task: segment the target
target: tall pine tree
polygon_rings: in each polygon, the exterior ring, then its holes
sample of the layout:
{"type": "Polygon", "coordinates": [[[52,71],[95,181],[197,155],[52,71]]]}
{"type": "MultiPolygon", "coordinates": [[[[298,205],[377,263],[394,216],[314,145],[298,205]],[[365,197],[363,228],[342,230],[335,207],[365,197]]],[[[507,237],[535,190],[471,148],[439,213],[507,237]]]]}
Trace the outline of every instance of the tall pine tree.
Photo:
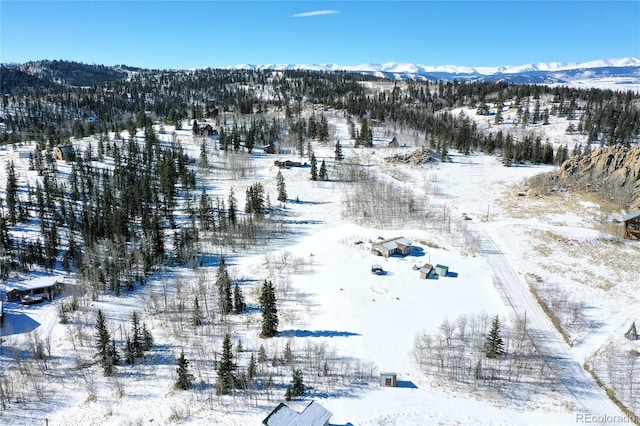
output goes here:
{"type": "Polygon", "coordinates": [[[231,313],[233,308],[232,298],[231,281],[228,274],[224,257],[221,257],[216,279],[216,283],[218,290],[219,302],[219,306],[221,314],[226,315],[231,313]]]}
{"type": "Polygon", "coordinates": [[[224,337],[221,360],[218,366],[217,375],[217,384],[216,391],[217,395],[231,394],[232,391],[235,385],[235,370],[237,369],[237,365],[233,361],[233,354],[231,341],[229,333],[226,333],[224,337]]]}
{"type": "Polygon", "coordinates": [[[344,158],[341,145],[339,140],[336,140],[334,155],[335,162],[336,161],[342,161],[344,158]]]}
{"type": "Polygon", "coordinates": [[[327,181],[328,180],[328,176],[326,166],[324,158],[321,163],[318,178],[323,181],[327,181]]]}
{"type": "Polygon", "coordinates": [[[275,291],[274,287],[271,281],[265,280],[262,289],[260,297],[260,301],[262,308],[262,331],[260,336],[264,338],[269,338],[275,336],[277,333],[277,329],[279,321],[277,314],[278,310],[277,311],[275,291]]]}
{"type": "Polygon", "coordinates": [[[183,349],[180,356],[178,360],[178,365],[177,370],[178,378],[175,384],[176,389],[186,390],[191,388],[195,379],[195,377],[189,372],[188,367],[188,361],[185,357],[183,349]]]}
{"type": "Polygon", "coordinates": [[[314,152],[313,154],[312,152],[310,161],[311,165],[310,178],[312,181],[316,181],[318,179],[317,162],[314,152]]]}
{"type": "Polygon", "coordinates": [[[234,314],[238,314],[244,312],[246,309],[246,304],[241,290],[237,281],[234,286],[233,297],[233,310],[234,314]]]}
{"type": "Polygon", "coordinates": [[[285,202],[287,198],[287,194],[286,189],[284,178],[280,170],[279,169],[277,176],[276,175],[277,187],[278,195],[277,200],[283,202],[285,202]]]}
{"type": "Polygon", "coordinates": [[[109,376],[113,374],[114,370],[114,366],[119,364],[119,357],[115,346],[115,342],[111,340],[107,327],[106,320],[101,310],[98,310],[96,322],[96,344],[97,354],[100,359],[100,362],[104,372],[105,376],[109,376]]]}
{"type": "Polygon", "coordinates": [[[503,340],[500,334],[500,323],[497,315],[493,320],[489,333],[485,342],[485,354],[487,358],[497,358],[501,356],[504,351],[503,344],[503,340]]]}

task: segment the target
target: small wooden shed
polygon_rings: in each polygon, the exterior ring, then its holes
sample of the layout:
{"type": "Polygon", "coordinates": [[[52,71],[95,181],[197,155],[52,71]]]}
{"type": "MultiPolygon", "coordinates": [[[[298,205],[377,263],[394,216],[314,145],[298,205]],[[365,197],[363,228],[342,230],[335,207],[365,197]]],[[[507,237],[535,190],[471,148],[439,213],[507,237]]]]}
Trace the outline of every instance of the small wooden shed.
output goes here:
{"type": "Polygon", "coordinates": [[[432,272],[433,268],[433,265],[426,263],[420,268],[418,270],[420,274],[420,278],[423,279],[427,279],[432,272]]]}
{"type": "Polygon", "coordinates": [[[393,372],[384,372],[380,373],[380,386],[383,387],[396,387],[397,385],[397,374],[393,372]]]}
{"type": "Polygon", "coordinates": [[[438,263],[435,267],[435,273],[440,276],[442,277],[446,277],[449,271],[449,267],[445,265],[439,264],[438,263]]]}

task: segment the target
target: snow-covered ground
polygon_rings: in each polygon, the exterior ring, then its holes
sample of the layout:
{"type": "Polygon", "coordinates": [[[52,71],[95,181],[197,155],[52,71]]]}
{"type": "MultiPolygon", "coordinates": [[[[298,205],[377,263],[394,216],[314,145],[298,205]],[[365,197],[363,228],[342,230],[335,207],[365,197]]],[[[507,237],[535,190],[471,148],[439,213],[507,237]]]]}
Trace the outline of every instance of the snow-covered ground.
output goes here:
{"type": "MultiPolygon", "coordinates": [[[[310,345],[323,345],[339,359],[348,360],[371,373],[362,380],[328,386],[320,379],[305,377],[309,390],[304,399],[289,404],[299,410],[313,399],[332,412],[331,425],[427,425],[431,424],[528,425],[570,425],[585,419],[609,421],[623,415],[582,368],[582,363],[602,346],[609,336],[622,334],[638,316],[638,271],[606,270],[611,287],[579,279],[573,273],[596,277],[606,274],[587,249],[569,250],[560,236],[576,241],[569,247],[601,245],[607,258],[637,259],[640,251],[636,243],[616,241],[614,245],[595,230],[599,206],[574,200],[570,194],[518,197],[526,178],[552,169],[546,166],[502,167],[497,157],[452,155],[453,162],[420,166],[388,165],[381,158],[403,149],[352,149],[344,147],[346,156],[365,156],[376,171],[427,197],[430,211],[439,217],[403,230],[357,225],[342,213],[341,203],[346,183],[309,181],[309,168],[282,169],[289,200],[286,204],[288,234],[267,246],[234,253],[229,259],[231,277],[241,280],[249,307],[257,307],[257,289],[264,278],[278,283],[280,323],[278,336],[268,340],[259,339],[259,311],[251,309],[233,330],[234,341],[241,339],[245,349],[255,351],[264,344],[270,353],[281,352],[288,341],[301,358],[310,345]],[[526,400],[501,400],[498,394],[460,391],[424,375],[411,355],[417,333],[438,334],[442,321],[482,313],[499,317],[509,325],[525,318],[540,352],[548,356],[548,365],[560,377],[556,388],[536,391],[526,400]],[[588,327],[576,336],[577,344],[570,348],[550,322],[528,289],[527,274],[534,274],[564,290],[573,299],[584,302],[588,327]],[[370,241],[404,235],[422,250],[405,257],[380,258],[369,253],[370,241]],[[425,280],[412,267],[426,263],[449,265],[451,276],[425,280]],[[376,381],[380,371],[396,372],[400,387],[380,388],[376,381]],[[380,264],[387,274],[371,275],[371,264],[380,264]]],[[[121,298],[103,297],[83,308],[87,321],[73,315],[69,324],[59,324],[56,306],[48,303],[30,306],[5,303],[6,324],[2,329],[1,374],[14,367],[15,351],[25,351],[34,333],[50,342],[49,369],[35,373],[43,378],[23,386],[42,391],[44,398],[35,397],[0,411],[0,424],[43,424],[46,418],[49,425],[205,424],[236,425],[258,424],[285,396],[280,387],[269,396],[258,392],[252,397],[216,397],[211,390],[216,378],[212,366],[198,366],[198,350],[208,347],[198,336],[186,337],[177,333],[167,318],[153,313],[150,301],[167,291],[175,295],[177,282],[194,287],[198,274],[182,268],[150,281],[145,287],[121,298]],[[133,310],[142,311],[157,344],[141,367],[120,367],[116,378],[104,378],[98,365],[82,366],[90,358],[95,311],[102,309],[116,334],[123,331],[133,310]],[[182,348],[195,367],[198,386],[193,391],[174,391],[176,360],[182,348]],[[77,324],[85,322],[84,339],[77,324]]],[[[246,182],[233,182],[239,200],[250,182],[260,179],[273,201],[276,197],[274,156],[254,155],[256,174],[246,182]]],[[[333,146],[313,146],[317,157],[328,161],[330,179],[333,170],[333,146]]],[[[213,175],[208,179],[220,196],[227,197],[229,181],[213,175]]],[[[348,140],[346,126],[336,120],[337,139],[348,140]]],[[[216,267],[204,265],[200,272],[214,277],[216,267]]],[[[198,141],[192,145],[193,156],[198,158],[198,141]]],[[[240,356],[239,364],[246,365],[246,353],[240,356]]],[[[220,153],[211,162],[223,161],[220,153]]],[[[183,132],[185,143],[192,138],[183,132]]]]}

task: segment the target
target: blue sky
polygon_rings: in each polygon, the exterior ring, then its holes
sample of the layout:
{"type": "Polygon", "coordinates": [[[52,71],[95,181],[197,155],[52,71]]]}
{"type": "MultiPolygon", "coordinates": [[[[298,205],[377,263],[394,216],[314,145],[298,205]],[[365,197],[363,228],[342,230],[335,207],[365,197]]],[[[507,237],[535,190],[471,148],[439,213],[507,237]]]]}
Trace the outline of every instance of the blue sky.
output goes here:
{"type": "Polygon", "coordinates": [[[429,65],[499,66],[544,62],[581,62],[598,59],[632,56],[640,57],[640,1],[419,1],[341,1],[327,2],[305,1],[99,1],[22,1],[0,0],[0,62],[23,62],[42,59],[61,59],[108,65],[124,64],[148,68],[187,68],[207,66],[216,67],[243,64],[295,63],[302,64],[336,63],[342,65],[357,65],[365,63],[406,62],[429,65]]]}

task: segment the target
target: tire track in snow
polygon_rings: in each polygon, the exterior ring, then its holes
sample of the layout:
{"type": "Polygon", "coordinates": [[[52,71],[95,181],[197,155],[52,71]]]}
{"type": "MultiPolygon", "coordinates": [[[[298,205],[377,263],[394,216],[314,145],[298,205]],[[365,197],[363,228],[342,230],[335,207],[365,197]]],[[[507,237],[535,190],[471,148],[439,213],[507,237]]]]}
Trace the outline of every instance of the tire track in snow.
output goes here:
{"type": "Polygon", "coordinates": [[[557,372],[560,381],[581,406],[576,412],[598,416],[617,416],[624,417],[624,413],[609,399],[604,390],[599,387],[589,373],[584,370],[582,366],[583,359],[576,359],[583,353],[579,351],[572,352],[530,292],[526,283],[516,272],[505,254],[489,235],[476,224],[471,224],[468,228],[478,239],[480,243],[480,252],[484,255],[493,271],[495,285],[507,302],[512,307],[515,317],[522,321],[526,321],[529,335],[537,349],[548,356],[550,360],[550,367],[557,372]]]}

